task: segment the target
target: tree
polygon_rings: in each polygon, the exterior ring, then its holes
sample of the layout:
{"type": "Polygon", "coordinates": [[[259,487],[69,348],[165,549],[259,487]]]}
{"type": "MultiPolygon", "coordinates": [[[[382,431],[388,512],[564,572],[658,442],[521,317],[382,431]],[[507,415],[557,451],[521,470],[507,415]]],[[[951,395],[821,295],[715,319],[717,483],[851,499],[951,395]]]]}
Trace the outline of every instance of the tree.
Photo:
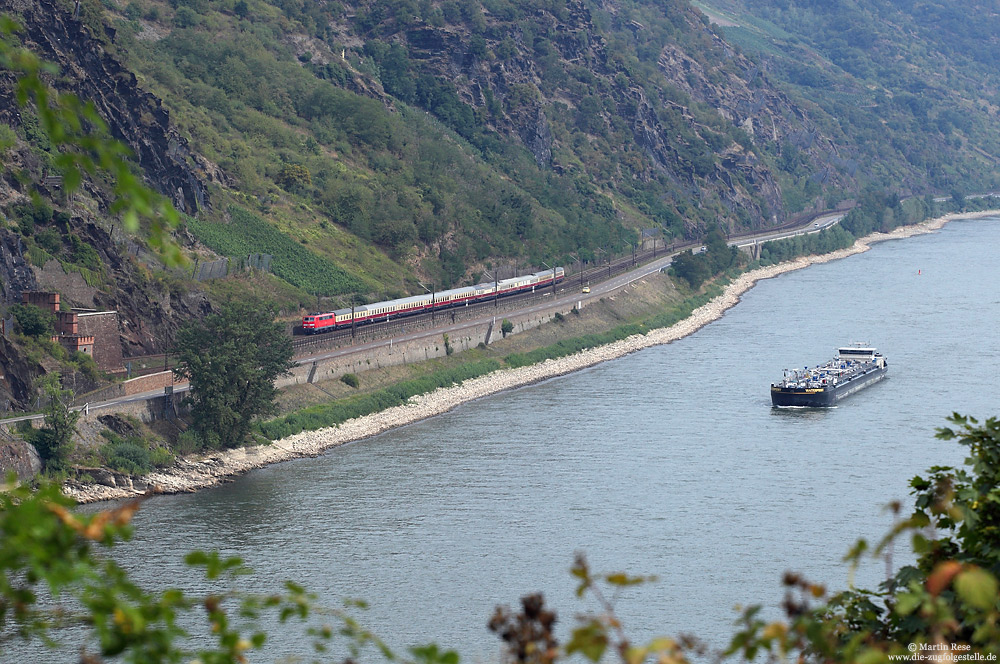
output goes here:
{"type": "Polygon", "coordinates": [[[277,177],[278,184],[288,191],[300,193],[306,191],[312,185],[311,173],[305,166],[298,164],[285,164],[282,168],[277,177]]]}
{"type": "Polygon", "coordinates": [[[713,275],[707,259],[704,253],[696,255],[690,250],[686,250],[674,257],[672,261],[672,270],[674,275],[688,282],[692,289],[697,289],[708,279],[713,275]]]}
{"type": "Polygon", "coordinates": [[[255,418],[276,412],[274,380],[293,367],[291,342],[281,325],[274,323],[272,311],[249,302],[229,302],[218,312],[184,326],[179,332],[174,350],[179,360],[176,375],[190,379],[193,425],[205,445],[212,448],[229,448],[239,446],[247,441],[255,418]]]}
{"type": "Polygon", "coordinates": [[[142,221],[151,245],[161,251],[169,264],[178,265],[184,261],[179,246],[169,235],[170,229],[177,226],[179,219],[177,212],[166,198],[145,186],[128,158],[130,151],[125,144],[112,138],[106,124],[93,103],[83,103],[76,95],[54,92],[44,80],[53,67],[28,50],[17,46],[13,35],[23,29],[6,14],[0,14],[0,69],[10,71],[16,78],[15,96],[19,107],[32,110],[36,116],[40,131],[57,151],[51,164],[63,177],[62,187],[68,195],[80,187],[84,172],[91,175],[101,172],[108,174],[114,183],[115,200],[109,212],[120,215],[125,227],[133,231],[138,230],[142,221]]]}
{"type": "Polygon", "coordinates": [[[501,331],[504,338],[513,331],[514,327],[513,323],[507,319],[503,319],[501,325],[501,331]]]}
{"type": "Polygon", "coordinates": [[[70,411],[69,406],[73,398],[73,392],[63,389],[58,374],[51,373],[39,378],[37,385],[48,402],[43,410],[44,416],[43,428],[31,431],[27,439],[36,449],[47,471],[60,471],[66,469],[69,453],[73,450],[72,438],[76,431],[76,425],[80,416],[80,411],[70,411]]]}
{"type": "Polygon", "coordinates": [[[729,246],[722,232],[718,228],[714,228],[707,233],[704,240],[706,248],[706,256],[713,274],[718,274],[732,267],[736,264],[738,257],[738,249],[733,246],[729,246]]]}
{"type": "Polygon", "coordinates": [[[55,317],[52,312],[31,304],[19,304],[11,307],[11,312],[16,320],[23,334],[27,336],[38,337],[48,336],[52,334],[54,329],[55,317]]]}
{"type": "Polygon", "coordinates": [[[953,207],[956,211],[962,212],[965,211],[966,204],[965,197],[961,190],[956,188],[951,193],[950,199],[953,207]]]}

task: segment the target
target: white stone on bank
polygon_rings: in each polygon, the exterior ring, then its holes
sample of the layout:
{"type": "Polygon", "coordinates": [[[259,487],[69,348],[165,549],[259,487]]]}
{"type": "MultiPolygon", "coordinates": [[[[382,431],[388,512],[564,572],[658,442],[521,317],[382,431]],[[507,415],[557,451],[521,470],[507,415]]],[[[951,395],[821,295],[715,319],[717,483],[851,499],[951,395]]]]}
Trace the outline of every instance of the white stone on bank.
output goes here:
{"type": "MultiPolygon", "coordinates": [[[[876,242],[904,238],[937,230],[949,221],[960,218],[972,218],[997,215],[997,210],[968,214],[951,214],[915,225],[898,228],[888,233],[876,233],[860,239],[851,247],[819,256],[809,256],[743,273],[727,286],[722,294],[692,312],[690,316],[668,328],[657,329],[569,356],[515,369],[506,369],[413,398],[409,403],[345,422],[339,426],[296,434],[265,445],[229,450],[201,458],[179,459],[174,466],[147,475],[137,484],[155,487],[156,493],[183,493],[216,485],[257,468],[291,459],[317,455],[330,448],[380,434],[391,429],[444,413],[466,402],[576,371],[653,346],[669,343],[693,333],[705,325],[721,317],[725,311],[738,303],[742,295],[759,281],[814,264],[828,262],[866,251],[876,242]]],[[[73,482],[64,486],[64,493],[82,503],[135,497],[144,493],[135,488],[94,484],[83,485],[73,482]]]]}

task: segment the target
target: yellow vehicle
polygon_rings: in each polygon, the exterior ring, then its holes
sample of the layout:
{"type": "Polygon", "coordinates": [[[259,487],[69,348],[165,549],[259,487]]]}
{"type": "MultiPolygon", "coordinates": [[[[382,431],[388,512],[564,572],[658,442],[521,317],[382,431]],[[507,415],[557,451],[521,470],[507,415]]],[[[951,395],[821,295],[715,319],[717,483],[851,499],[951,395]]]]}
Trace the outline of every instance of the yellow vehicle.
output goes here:
{"type": "Polygon", "coordinates": [[[590,293],[591,291],[590,287],[589,285],[582,287],[582,293],[590,293]]]}

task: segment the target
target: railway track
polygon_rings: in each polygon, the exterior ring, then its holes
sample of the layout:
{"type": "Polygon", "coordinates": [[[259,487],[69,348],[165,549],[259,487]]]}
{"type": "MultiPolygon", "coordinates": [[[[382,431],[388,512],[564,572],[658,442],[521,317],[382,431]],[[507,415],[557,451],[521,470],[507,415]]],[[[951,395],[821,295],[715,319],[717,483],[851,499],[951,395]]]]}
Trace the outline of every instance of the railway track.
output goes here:
{"type": "MultiPolygon", "coordinates": [[[[606,263],[589,266],[573,274],[569,274],[554,289],[546,287],[538,291],[503,297],[496,300],[474,303],[432,313],[425,313],[309,336],[293,335],[293,351],[296,356],[305,356],[320,350],[332,350],[359,344],[396,337],[411,332],[433,329],[442,321],[453,323],[488,316],[491,311],[500,317],[551,296],[580,290],[584,285],[599,284],[640,265],[669,254],[700,247],[700,242],[671,243],[665,247],[656,247],[613,259],[606,263]]],[[[809,226],[816,218],[831,213],[828,211],[802,219],[796,219],[768,229],[768,234],[809,226]]],[[[730,243],[759,236],[759,232],[729,236],[730,243]]]]}
{"type": "MultiPolygon", "coordinates": [[[[508,296],[495,301],[482,302],[430,314],[423,314],[307,337],[292,334],[293,351],[296,357],[302,357],[322,350],[334,350],[360,344],[402,336],[407,333],[432,329],[445,322],[449,323],[475,319],[494,315],[499,319],[553,296],[552,287],[546,287],[541,291],[508,296]]],[[[699,247],[700,243],[686,242],[662,246],[613,259],[608,263],[588,266],[581,271],[570,274],[556,287],[555,295],[579,294],[584,285],[596,286],[637,266],[671,253],[699,247]]],[[[814,220],[834,213],[826,211],[806,218],[801,218],[767,229],[767,233],[752,233],[730,236],[729,243],[756,238],[764,238],[776,232],[789,231],[797,228],[809,230],[814,220]]],[[[139,374],[161,369],[161,363],[174,364],[160,354],[125,358],[135,364],[134,373],[139,374]],[[138,369],[147,363],[149,368],[138,369]]]]}

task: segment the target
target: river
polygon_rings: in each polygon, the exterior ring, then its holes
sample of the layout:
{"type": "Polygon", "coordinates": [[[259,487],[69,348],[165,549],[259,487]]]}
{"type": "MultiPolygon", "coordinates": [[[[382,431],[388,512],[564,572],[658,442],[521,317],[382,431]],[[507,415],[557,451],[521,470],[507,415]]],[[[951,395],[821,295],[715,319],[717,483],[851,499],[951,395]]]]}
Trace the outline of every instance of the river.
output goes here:
{"type": "MultiPolygon", "coordinates": [[[[466,662],[495,661],[500,643],[484,627],[496,604],[516,605],[521,595],[542,590],[561,618],[563,637],[575,614],[595,606],[575,599],[569,569],[576,551],[584,552],[596,570],[658,575],[659,581],[630,590],[617,601],[626,630],[636,638],[693,633],[717,649],[728,642],[737,605],[781,603],[781,573],[792,569],[836,589],[846,587],[849,573],[841,558],[857,537],[879,538],[892,524],[883,507],[892,499],[907,499],[909,478],[932,465],[962,463],[962,449],[932,436],[952,410],[983,417],[997,413],[997,377],[1000,373],[1000,309],[995,250],[1000,244],[1000,219],[952,222],[936,233],[876,245],[872,251],[761,282],[719,320],[682,340],[549,381],[467,404],[444,415],[306,459],[277,464],[213,490],[149,500],[136,516],[137,537],[116,554],[141,580],[152,585],[182,583],[181,552],[200,546],[243,557],[256,574],[240,583],[253,590],[275,589],[282,578],[296,579],[334,607],[345,597],[364,598],[372,606],[357,617],[398,648],[432,641],[459,651],[466,662]],[[771,410],[767,386],[787,367],[818,364],[848,341],[870,342],[886,354],[891,377],[829,410],[771,410]]],[[[267,655],[310,654],[296,634],[278,631],[267,655]]],[[[885,576],[885,562],[872,560],[858,570],[858,584],[872,586],[885,576]]]]}

